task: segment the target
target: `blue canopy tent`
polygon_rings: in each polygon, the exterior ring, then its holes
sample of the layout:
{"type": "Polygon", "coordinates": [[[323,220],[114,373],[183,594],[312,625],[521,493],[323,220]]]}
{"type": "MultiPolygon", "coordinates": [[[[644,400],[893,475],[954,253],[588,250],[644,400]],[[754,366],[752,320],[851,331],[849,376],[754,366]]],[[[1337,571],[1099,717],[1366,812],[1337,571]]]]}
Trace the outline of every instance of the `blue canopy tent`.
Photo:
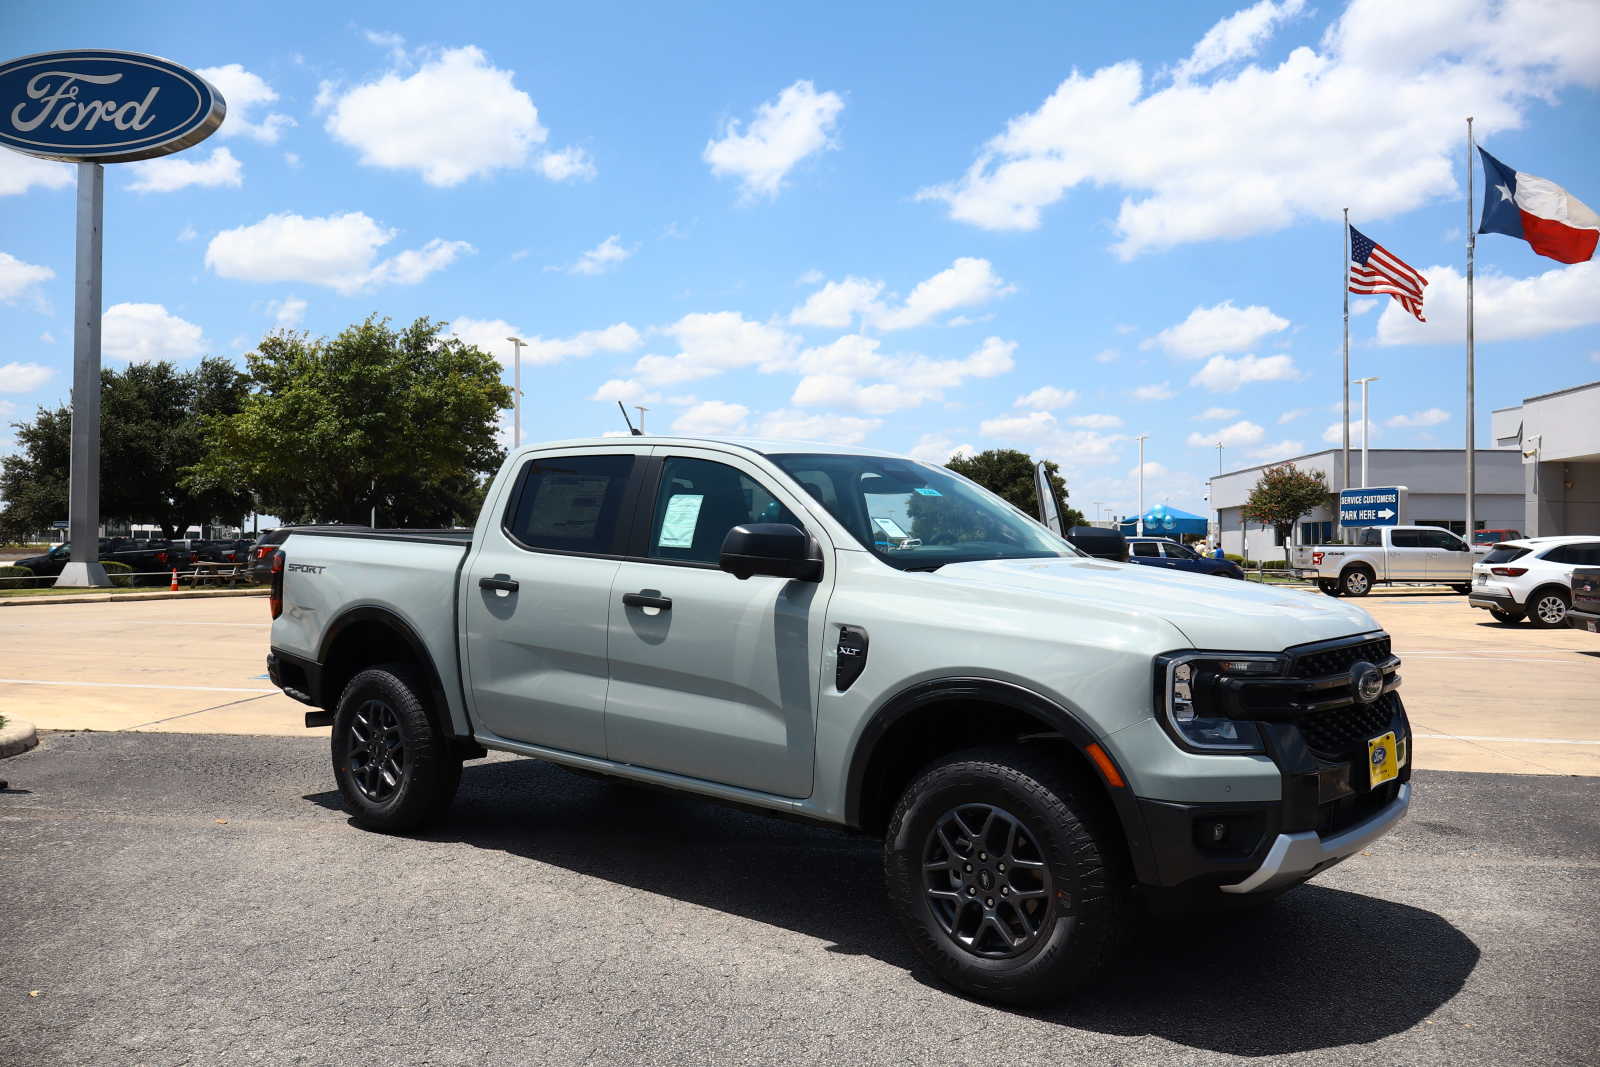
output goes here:
{"type": "MultiPolygon", "coordinates": [[[[1146,536],[1157,536],[1176,537],[1184,535],[1205,536],[1210,528],[1206,518],[1166,505],[1157,505],[1144,512],[1144,532],[1146,536]]],[[[1125,536],[1137,535],[1137,521],[1131,517],[1120,521],[1118,527],[1125,536]]]]}

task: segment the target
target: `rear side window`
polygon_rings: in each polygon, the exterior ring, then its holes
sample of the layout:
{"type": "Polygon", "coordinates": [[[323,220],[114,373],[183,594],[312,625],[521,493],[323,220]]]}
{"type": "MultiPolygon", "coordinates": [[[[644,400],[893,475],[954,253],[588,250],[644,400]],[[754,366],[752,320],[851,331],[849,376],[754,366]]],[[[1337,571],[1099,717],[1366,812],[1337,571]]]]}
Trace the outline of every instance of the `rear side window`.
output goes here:
{"type": "Polygon", "coordinates": [[[1145,557],[1155,557],[1159,556],[1159,550],[1157,545],[1152,542],[1134,542],[1130,547],[1133,555],[1145,557]]]}
{"type": "Polygon", "coordinates": [[[598,455],[530,459],[525,465],[505,519],[505,531],[523,547],[558,551],[607,554],[615,552],[620,531],[623,502],[634,462],[632,455],[598,455]]]}
{"type": "Polygon", "coordinates": [[[1413,530],[1393,530],[1391,536],[1391,548],[1416,548],[1423,547],[1420,532],[1413,530]]]}
{"type": "Polygon", "coordinates": [[[1510,546],[1498,546],[1490,550],[1480,561],[1486,564],[1501,564],[1514,561],[1528,554],[1529,548],[1510,546]]]}
{"type": "Polygon", "coordinates": [[[1364,530],[1361,536],[1360,543],[1361,547],[1381,547],[1381,533],[1379,529],[1375,528],[1369,528],[1364,530]]]}

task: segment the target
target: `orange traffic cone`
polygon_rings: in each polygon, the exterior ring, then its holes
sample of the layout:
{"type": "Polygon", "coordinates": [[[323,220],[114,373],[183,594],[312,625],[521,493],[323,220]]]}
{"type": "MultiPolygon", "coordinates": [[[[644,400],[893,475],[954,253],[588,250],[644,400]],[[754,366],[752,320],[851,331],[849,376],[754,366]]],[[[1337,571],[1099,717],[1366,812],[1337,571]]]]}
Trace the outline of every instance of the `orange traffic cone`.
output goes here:
{"type": "Polygon", "coordinates": [[[179,582],[177,570],[174,568],[171,573],[171,583],[170,581],[169,591],[179,591],[179,582]]]}

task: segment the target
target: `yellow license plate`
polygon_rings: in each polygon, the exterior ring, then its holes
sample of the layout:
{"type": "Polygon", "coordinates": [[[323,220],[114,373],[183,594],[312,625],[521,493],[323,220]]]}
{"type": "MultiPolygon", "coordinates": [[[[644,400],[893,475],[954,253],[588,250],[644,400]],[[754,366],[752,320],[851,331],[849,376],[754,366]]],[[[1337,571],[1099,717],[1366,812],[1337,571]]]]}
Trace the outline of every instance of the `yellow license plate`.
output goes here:
{"type": "Polygon", "coordinates": [[[1391,731],[1369,741],[1368,747],[1370,786],[1376,787],[1396,778],[1399,774],[1400,762],[1396,734],[1391,731]]]}

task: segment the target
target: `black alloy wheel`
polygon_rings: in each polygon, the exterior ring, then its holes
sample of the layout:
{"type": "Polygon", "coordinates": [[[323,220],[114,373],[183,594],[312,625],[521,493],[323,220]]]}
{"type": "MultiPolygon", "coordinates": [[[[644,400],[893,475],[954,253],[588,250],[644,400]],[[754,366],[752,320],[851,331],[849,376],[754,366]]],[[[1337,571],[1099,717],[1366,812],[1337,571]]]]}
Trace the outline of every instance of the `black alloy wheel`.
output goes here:
{"type": "Polygon", "coordinates": [[[977,803],[951,809],[936,821],[927,835],[924,850],[924,886],[930,910],[946,935],[960,948],[983,959],[1006,959],[1024,954],[1034,946],[1048,918],[1054,883],[1037,841],[1017,817],[998,806],[977,803]]]}
{"type": "Polygon", "coordinates": [[[350,720],[347,743],[352,779],[363,795],[373,803],[384,803],[397,791],[407,770],[406,746],[397,712],[383,700],[369,699],[356,708],[350,720]]]}

